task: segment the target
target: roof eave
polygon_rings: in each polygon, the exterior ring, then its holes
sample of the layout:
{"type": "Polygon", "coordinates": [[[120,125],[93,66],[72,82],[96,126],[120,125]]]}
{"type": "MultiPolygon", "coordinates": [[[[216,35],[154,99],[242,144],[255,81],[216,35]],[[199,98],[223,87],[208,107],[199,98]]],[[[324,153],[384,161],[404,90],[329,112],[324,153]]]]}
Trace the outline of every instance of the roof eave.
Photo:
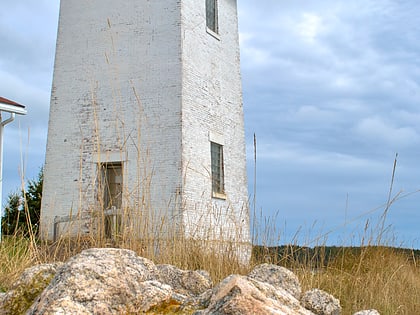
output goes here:
{"type": "Polygon", "coordinates": [[[0,103],[0,111],[4,111],[6,112],[18,114],[22,115],[26,115],[27,113],[26,109],[24,107],[18,106],[2,103],[0,103]]]}

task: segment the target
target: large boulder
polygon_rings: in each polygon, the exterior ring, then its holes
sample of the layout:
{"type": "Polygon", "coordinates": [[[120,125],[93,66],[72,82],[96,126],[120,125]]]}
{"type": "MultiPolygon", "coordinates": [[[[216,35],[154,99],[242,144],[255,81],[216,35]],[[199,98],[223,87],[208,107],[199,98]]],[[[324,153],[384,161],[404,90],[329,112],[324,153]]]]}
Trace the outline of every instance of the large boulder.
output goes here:
{"type": "Polygon", "coordinates": [[[296,275],[291,271],[283,267],[271,264],[262,264],[255,267],[248,276],[259,281],[268,283],[272,285],[277,288],[281,288],[293,295],[296,299],[300,299],[301,293],[301,287],[298,279],[296,275]]]}
{"type": "Polygon", "coordinates": [[[11,289],[7,293],[0,295],[0,314],[22,314],[31,306],[34,300],[48,285],[55,274],[59,265],[60,264],[40,264],[26,269],[14,284],[13,284],[11,289]]]}
{"type": "Polygon", "coordinates": [[[133,251],[121,249],[104,248],[100,249],[88,249],[73,257],[60,267],[48,287],[46,287],[53,274],[50,277],[42,289],[32,296],[32,300],[41,292],[33,304],[26,305],[26,309],[31,306],[26,314],[53,314],[57,313],[80,314],[115,314],[135,312],[144,312],[156,309],[162,310],[166,308],[173,310],[179,310],[183,308],[202,307],[209,297],[212,286],[212,282],[208,273],[204,271],[186,271],[170,265],[156,265],[150,260],[137,256],[133,251]]]}
{"type": "Polygon", "coordinates": [[[169,300],[172,294],[172,289],[167,285],[154,281],[158,276],[158,271],[154,263],[147,259],[137,256],[133,251],[121,249],[88,249],[73,257],[60,267],[50,284],[37,299],[26,314],[50,314],[61,313],[70,314],[74,313],[87,314],[113,314],[138,310],[145,311],[158,304],[169,300]]]}
{"type": "Polygon", "coordinates": [[[208,307],[204,310],[198,311],[194,315],[209,315],[213,314],[222,315],[266,314],[276,315],[274,314],[289,315],[314,315],[312,313],[301,306],[299,302],[294,296],[284,289],[280,287],[276,287],[266,282],[261,282],[250,277],[235,275],[231,275],[223,280],[220,284],[215,287],[208,307]]]}

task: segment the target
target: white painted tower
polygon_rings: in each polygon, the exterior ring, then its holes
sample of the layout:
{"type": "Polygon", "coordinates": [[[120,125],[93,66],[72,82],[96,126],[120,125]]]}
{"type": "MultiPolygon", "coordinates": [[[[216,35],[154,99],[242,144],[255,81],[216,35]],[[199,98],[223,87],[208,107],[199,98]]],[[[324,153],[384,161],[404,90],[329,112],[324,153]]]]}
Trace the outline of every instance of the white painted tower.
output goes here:
{"type": "Polygon", "coordinates": [[[67,0],[61,2],[47,144],[41,217],[41,236],[50,240],[66,233],[92,233],[101,221],[106,235],[127,231],[131,235],[139,234],[147,219],[149,229],[177,230],[189,237],[211,239],[227,239],[246,243],[250,241],[245,148],[236,0],[67,0]]]}

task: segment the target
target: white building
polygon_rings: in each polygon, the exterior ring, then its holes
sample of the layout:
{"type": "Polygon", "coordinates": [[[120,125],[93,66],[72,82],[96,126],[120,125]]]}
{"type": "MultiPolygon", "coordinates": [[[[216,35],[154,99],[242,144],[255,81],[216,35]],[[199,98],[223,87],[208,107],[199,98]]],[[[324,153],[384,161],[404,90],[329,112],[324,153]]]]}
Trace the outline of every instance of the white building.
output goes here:
{"type": "Polygon", "coordinates": [[[53,239],[64,233],[91,233],[102,224],[105,238],[117,233],[141,234],[147,224],[148,233],[158,230],[168,232],[175,231],[196,238],[233,240],[246,243],[250,241],[245,148],[236,0],[67,0],[61,2],[48,134],[41,217],[41,235],[47,239],[53,239]]]}

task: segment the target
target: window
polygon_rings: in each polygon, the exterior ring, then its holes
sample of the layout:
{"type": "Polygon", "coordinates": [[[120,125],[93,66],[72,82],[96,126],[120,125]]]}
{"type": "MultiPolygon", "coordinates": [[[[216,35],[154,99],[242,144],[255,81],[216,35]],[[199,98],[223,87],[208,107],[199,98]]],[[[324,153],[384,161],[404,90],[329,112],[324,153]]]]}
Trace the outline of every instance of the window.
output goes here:
{"type": "Polygon", "coordinates": [[[224,182],[224,173],[223,150],[223,146],[214,142],[211,142],[211,167],[212,187],[212,191],[213,197],[224,198],[225,191],[224,182]]]}
{"type": "Polygon", "coordinates": [[[121,209],[122,203],[122,188],[123,184],[122,167],[122,162],[113,162],[111,163],[100,163],[100,179],[99,179],[101,195],[103,206],[105,210],[110,209],[114,207],[117,209],[121,209]]]}
{"type": "Polygon", "coordinates": [[[122,195],[123,179],[122,173],[123,168],[121,162],[107,162],[99,164],[98,177],[99,175],[99,198],[102,203],[104,212],[103,223],[104,233],[105,237],[109,239],[114,238],[120,234],[122,225],[121,220],[122,195]]]}
{"type": "Polygon", "coordinates": [[[218,32],[218,1],[216,0],[206,0],[206,24],[208,29],[217,34],[218,32]]]}

